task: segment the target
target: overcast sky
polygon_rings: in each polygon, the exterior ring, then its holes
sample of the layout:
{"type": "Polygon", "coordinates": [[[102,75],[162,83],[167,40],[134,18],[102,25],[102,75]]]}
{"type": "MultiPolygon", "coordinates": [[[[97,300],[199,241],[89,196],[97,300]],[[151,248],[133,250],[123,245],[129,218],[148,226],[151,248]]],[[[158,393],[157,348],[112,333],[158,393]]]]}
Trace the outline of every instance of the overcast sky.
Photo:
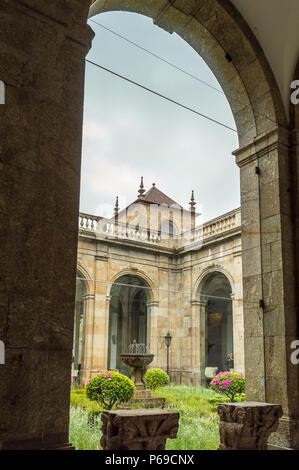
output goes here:
{"type": "MultiPolygon", "coordinates": [[[[231,152],[238,147],[237,134],[195,115],[87,63],[86,68],[86,83],[80,211],[111,217],[116,195],[119,195],[121,209],[136,199],[141,176],[144,177],[145,189],[149,189],[153,183],[175,201],[187,208],[190,200],[191,190],[195,190],[195,197],[205,221],[238,207],[240,203],[239,172],[231,152]]],[[[235,128],[233,117],[225,96],[205,86],[90,22],[96,35],[88,58],[112,70],[235,128]]],[[[151,19],[136,14],[121,12],[110,12],[96,16],[94,20],[108,27],[220,89],[220,85],[202,59],[188,44],[175,34],[171,35],[153,24],[151,19]]]]}

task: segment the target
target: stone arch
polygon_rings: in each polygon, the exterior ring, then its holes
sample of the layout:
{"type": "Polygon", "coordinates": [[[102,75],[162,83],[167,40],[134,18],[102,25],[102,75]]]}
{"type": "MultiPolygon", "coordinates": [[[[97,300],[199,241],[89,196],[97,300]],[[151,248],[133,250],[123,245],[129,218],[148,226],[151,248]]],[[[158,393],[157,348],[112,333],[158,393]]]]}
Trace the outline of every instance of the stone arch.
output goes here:
{"type": "Polygon", "coordinates": [[[193,301],[193,305],[198,305],[198,310],[197,314],[201,326],[200,331],[200,356],[201,382],[205,386],[215,374],[221,370],[228,370],[239,365],[234,359],[234,352],[236,344],[235,339],[235,334],[232,295],[232,286],[230,281],[231,277],[227,275],[226,271],[220,267],[215,266],[211,266],[203,271],[196,284],[193,295],[197,297],[193,301]]]}
{"type": "Polygon", "coordinates": [[[194,0],[187,2],[180,0],[155,0],[148,2],[141,0],[94,0],[90,8],[89,17],[108,11],[125,11],[138,13],[152,18],[154,23],[170,33],[175,32],[180,36],[200,55],[210,68],[218,80],[229,102],[237,127],[240,145],[244,145],[250,142],[254,138],[279,126],[286,126],[287,122],[281,96],[274,76],[261,47],[248,25],[233,5],[227,1],[224,5],[217,0],[208,0],[201,2],[194,0]]]}
{"type": "Polygon", "coordinates": [[[235,284],[233,277],[229,271],[225,269],[220,265],[215,265],[213,264],[204,269],[197,279],[194,285],[192,293],[192,300],[198,300],[198,296],[200,293],[202,287],[208,275],[214,273],[219,272],[223,274],[228,280],[231,286],[232,294],[233,296],[234,292],[234,288],[235,284]]]}
{"type": "Polygon", "coordinates": [[[73,380],[79,385],[84,383],[86,372],[86,357],[87,359],[86,348],[87,340],[86,333],[86,325],[88,313],[87,304],[89,298],[94,297],[93,293],[94,289],[92,281],[86,268],[82,266],[79,262],[77,265],[77,272],[80,276],[76,278],[76,286],[75,307],[74,318],[73,341],[72,364],[72,372],[73,380]]]}
{"type": "Polygon", "coordinates": [[[109,318],[108,341],[108,369],[116,369],[129,376],[129,371],[127,367],[123,362],[120,355],[128,352],[129,345],[135,340],[149,347],[150,343],[151,327],[151,311],[150,306],[152,297],[151,294],[151,289],[144,277],[137,274],[136,270],[129,270],[129,272],[122,271],[121,275],[114,276],[114,281],[111,285],[109,298],[109,318]]]}
{"type": "Polygon", "coordinates": [[[93,281],[87,270],[82,264],[78,263],[77,266],[77,270],[80,274],[82,277],[83,281],[85,285],[86,291],[86,295],[93,294],[94,294],[94,290],[95,290],[93,281]]]}
{"type": "Polygon", "coordinates": [[[138,277],[142,279],[149,287],[148,291],[149,295],[149,302],[156,302],[158,301],[158,297],[157,288],[152,280],[144,271],[139,269],[140,268],[123,268],[116,274],[109,279],[109,283],[107,286],[107,295],[109,298],[113,284],[121,277],[125,275],[129,275],[138,277]]]}

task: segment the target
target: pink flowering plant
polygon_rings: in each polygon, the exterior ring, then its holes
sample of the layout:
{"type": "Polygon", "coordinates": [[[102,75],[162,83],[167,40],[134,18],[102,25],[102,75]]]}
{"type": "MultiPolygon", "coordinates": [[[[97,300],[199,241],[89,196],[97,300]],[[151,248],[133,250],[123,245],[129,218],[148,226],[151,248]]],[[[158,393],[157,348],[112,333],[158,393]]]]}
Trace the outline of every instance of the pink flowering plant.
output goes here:
{"type": "Polygon", "coordinates": [[[100,372],[97,376],[91,378],[86,385],[86,395],[88,399],[95,401],[101,405],[106,410],[111,410],[114,405],[127,402],[133,397],[135,390],[133,382],[128,377],[118,372],[105,370],[100,372]]]}
{"type": "Polygon", "coordinates": [[[219,373],[214,377],[210,383],[210,387],[216,392],[225,394],[233,403],[235,401],[236,395],[243,394],[245,391],[245,379],[244,375],[240,373],[224,371],[219,373]]]}

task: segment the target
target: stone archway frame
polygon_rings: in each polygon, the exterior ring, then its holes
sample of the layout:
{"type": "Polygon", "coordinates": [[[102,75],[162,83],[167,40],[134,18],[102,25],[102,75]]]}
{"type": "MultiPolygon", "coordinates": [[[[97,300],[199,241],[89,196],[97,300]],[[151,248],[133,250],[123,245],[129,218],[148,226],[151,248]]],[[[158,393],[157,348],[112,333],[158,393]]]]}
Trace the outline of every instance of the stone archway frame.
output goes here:
{"type": "Polygon", "coordinates": [[[82,277],[82,279],[85,285],[86,293],[85,295],[94,295],[95,293],[95,286],[91,276],[90,275],[88,271],[81,263],[77,263],[77,271],[79,271],[81,273],[82,277]]]}
{"type": "Polygon", "coordinates": [[[235,286],[234,280],[230,272],[225,269],[220,265],[212,264],[205,268],[202,272],[197,279],[193,288],[192,295],[192,301],[198,301],[198,295],[201,293],[198,291],[201,291],[205,281],[206,277],[210,274],[216,273],[218,272],[226,276],[230,284],[232,292],[231,295],[232,297],[234,294],[234,284],[235,286]]]}
{"type": "Polygon", "coordinates": [[[128,275],[138,277],[142,279],[146,283],[149,288],[147,291],[149,293],[149,297],[147,303],[148,312],[147,313],[147,344],[150,350],[152,342],[152,315],[157,315],[157,311],[159,304],[159,295],[157,287],[151,278],[142,270],[137,267],[132,266],[130,267],[122,268],[118,273],[111,277],[107,286],[107,294],[106,298],[109,300],[107,304],[107,312],[109,318],[109,308],[111,297],[111,290],[114,284],[117,280],[123,276],[128,275]]]}
{"type": "MultiPolygon", "coordinates": [[[[198,379],[201,386],[206,386],[205,367],[206,369],[206,352],[207,324],[206,301],[201,299],[199,295],[206,280],[210,275],[220,273],[224,275],[230,284],[232,292],[231,296],[233,299],[234,283],[232,275],[220,265],[212,264],[205,268],[197,279],[193,288],[191,304],[192,314],[192,322],[194,326],[192,329],[192,342],[195,349],[192,353],[195,359],[195,364],[197,368],[199,367],[198,371],[199,375],[198,379]]],[[[233,338],[235,338],[234,329],[234,311],[232,311],[233,338]]]]}
{"type": "Polygon", "coordinates": [[[85,287],[85,295],[83,296],[84,304],[84,320],[85,324],[84,331],[84,351],[83,355],[84,359],[82,371],[82,378],[83,384],[92,374],[93,354],[94,332],[94,325],[95,317],[94,319],[95,309],[95,284],[90,276],[88,271],[82,264],[78,262],[77,265],[77,270],[80,274],[84,283],[85,287]]]}
{"type": "Polygon", "coordinates": [[[185,40],[203,59],[213,72],[220,84],[229,102],[234,117],[238,132],[240,146],[245,145],[257,136],[266,133],[279,126],[286,127],[287,122],[281,96],[275,78],[262,49],[260,45],[245,21],[234,6],[228,1],[219,3],[219,0],[207,0],[203,2],[198,0],[158,0],[148,2],[144,0],[94,0],[91,6],[89,16],[90,18],[97,14],[112,11],[124,11],[138,13],[152,18],[156,25],[171,33],[175,32],[185,40]]]}
{"type": "Polygon", "coordinates": [[[155,284],[149,276],[142,270],[138,268],[131,267],[129,268],[123,268],[116,274],[109,279],[107,287],[107,297],[111,297],[111,290],[115,282],[121,277],[127,275],[138,277],[142,279],[146,283],[148,288],[147,291],[149,295],[148,303],[158,302],[159,297],[157,292],[158,292],[157,288],[155,284]]]}

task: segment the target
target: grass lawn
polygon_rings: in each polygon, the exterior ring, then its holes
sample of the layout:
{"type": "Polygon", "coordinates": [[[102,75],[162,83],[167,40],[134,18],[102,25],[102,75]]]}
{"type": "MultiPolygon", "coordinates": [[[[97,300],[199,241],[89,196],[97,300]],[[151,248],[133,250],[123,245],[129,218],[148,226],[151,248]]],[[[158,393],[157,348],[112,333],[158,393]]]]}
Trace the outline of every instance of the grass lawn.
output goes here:
{"type": "MultiPolygon", "coordinates": [[[[211,390],[198,387],[176,386],[168,386],[152,392],[154,396],[166,397],[166,408],[172,410],[180,412],[180,423],[177,439],[168,439],[166,450],[213,450],[218,448],[219,444],[219,439],[217,406],[219,402],[225,401],[229,400],[211,390]]],[[[73,390],[71,394],[70,427],[70,440],[77,450],[100,450],[101,426],[100,416],[95,421],[94,426],[88,426],[88,413],[91,411],[100,413],[102,410],[98,404],[87,399],[85,394],[85,390],[73,390]]]]}

